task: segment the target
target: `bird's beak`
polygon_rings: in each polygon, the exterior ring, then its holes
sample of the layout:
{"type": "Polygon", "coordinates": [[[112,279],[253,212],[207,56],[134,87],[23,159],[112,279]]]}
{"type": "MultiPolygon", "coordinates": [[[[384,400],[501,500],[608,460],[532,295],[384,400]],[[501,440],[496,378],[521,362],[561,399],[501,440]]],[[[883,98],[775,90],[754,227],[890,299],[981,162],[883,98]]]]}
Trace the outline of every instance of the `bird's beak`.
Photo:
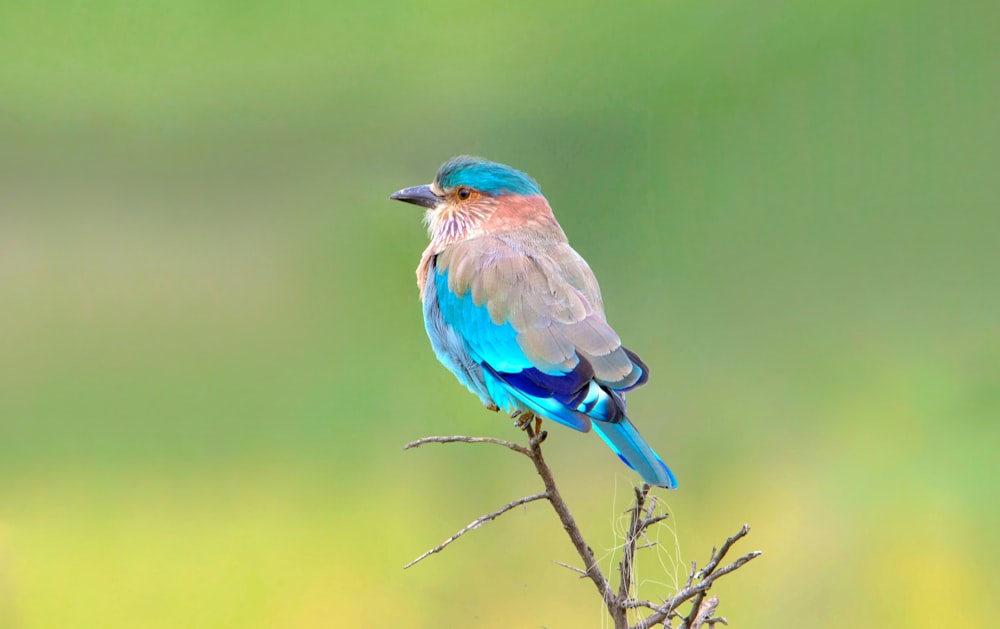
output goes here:
{"type": "Polygon", "coordinates": [[[442,199],[433,193],[429,185],[421,185],[402,189],[392,194],[389,198],[429,208],[434,208],[440,203],[442,199]]]}

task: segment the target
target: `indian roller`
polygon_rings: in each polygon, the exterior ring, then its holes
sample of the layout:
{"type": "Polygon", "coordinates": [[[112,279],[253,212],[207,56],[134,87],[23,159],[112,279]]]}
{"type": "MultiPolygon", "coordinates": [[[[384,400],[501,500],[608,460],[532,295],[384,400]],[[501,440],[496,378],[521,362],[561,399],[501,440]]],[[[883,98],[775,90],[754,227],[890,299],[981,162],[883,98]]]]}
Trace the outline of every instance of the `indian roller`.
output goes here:
{"type": "Polygon", "coordinates": [[[585,260],[572,248],[535,180],[510,166],[462,155],[443,164],[431,184],[405,188],[389,197],[425,208],[430,240],[417,269],[417,282],[422,300],[426,331],[437,358],[488,408],[528,417],[546,418],[582,432],[593,429],[614,452],[648,484],[676,489],[676,476],[641,436],[626,413],[625,393],[648,382],[649,369],[636,354],[622,345],[620,338],[607,321],[598,282],[585,260]]]}

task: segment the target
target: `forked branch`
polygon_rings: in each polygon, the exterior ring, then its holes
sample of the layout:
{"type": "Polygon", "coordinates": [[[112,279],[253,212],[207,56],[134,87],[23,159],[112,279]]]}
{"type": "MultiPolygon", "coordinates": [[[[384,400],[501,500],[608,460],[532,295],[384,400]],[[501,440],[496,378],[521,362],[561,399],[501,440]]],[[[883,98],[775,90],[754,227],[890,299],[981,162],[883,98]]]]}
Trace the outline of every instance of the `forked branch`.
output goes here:
{"type": "Polygon", "coordinates": [[[545,487],[545,491],[515,500],[495,511],[479,517],[437,546],[425,552],[403,567],[408,568],[433,554],[438,553],[467,533],[519,506],[544,499],[552,506],[583,564],[584,569],[557,562],[587,578],[593,583],[602,599],[616,629],[649,629],[658,625],[672,628],[678,620],[677,629],[698,629],[706,625],[713,627],[718,623],[728,624],[724,618],[714,616],[720,600],[715,596],[707,597],[707,593],[716,580],[736,570],[760,555],[760,551],[751,552],[720,568],[721,564],[732,547],[750,531],[746,524],[717,549],[713,549],[707,562],[700,571],[693,562],[684,588],[658,603],[636,599],[634,570],[637,551],[656,545],[647,538],[649,530],[667,518],[667,513],[657,514],[657,497],[650,497],[650,485],[635,488],[635,499],[629,510],[629,524],[618,565],[619,583],[616,591],[598,565],[595,556],[558,489],[552,473],[543,456],[541,446],[547,435],[546,431],[536,432],[529,419],[519,421],[529,438],[527,447],[504,440],[486,437],[450,436],[428,437],[411,442],[405,446],[407,450],[431,443],[483,443],[501,446],[530,458],[545,487]],[[628,614],[639,609],[649,609],[652,613],[629,626],[628,614]],[[689,602],[690,606],[684,616],[678,610],[689,602]]]}

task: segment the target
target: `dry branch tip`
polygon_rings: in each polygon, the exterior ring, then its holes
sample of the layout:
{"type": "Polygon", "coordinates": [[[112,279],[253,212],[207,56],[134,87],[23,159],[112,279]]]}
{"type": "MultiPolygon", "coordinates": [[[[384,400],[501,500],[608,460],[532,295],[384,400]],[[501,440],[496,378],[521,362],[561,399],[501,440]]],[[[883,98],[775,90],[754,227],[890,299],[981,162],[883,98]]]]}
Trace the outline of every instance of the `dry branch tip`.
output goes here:
{"type": "Polygon", "coordinates": [[[652,488],[647,483],[634,488],[634,504],[624,512],[630,517],[618,570],[620,576],[618,591],[614,591],[608,579],[598,565],[592,549],[587,543],[560,493],[540,447],[549,433],[532,426],[530,417],[518,425],[528,436],[527,447],[508,441],[489,437],[445,436],[425,437],[406,444],[403,450],[409,450],[431,443],[484,443],[498,445],[528,457],[532,462],[545,487],[545,491],[515,500],[495,511],[479,517],[437,546],[427,551],[406,565],[404,569],[409,568],[433,554],[440,552],[465,534],[524,504],[544,499],[552,506],[584,565],[583,569],[558,561],[553,562],[593,581],[617,629],[649,629],[657,625],[672,627],[672,620],[680,619],[679,629],[699,629],[705,625],[728,624],[725,618],[714,615],[719,603],[718,597],[706,594],[716,580],[736,570],[762,554],[759,550],[747,553],[723,567],[719,566],[733,545],[748,534],[749,526],[745,524],[719,547],[714,547],[704,568],[699,570],[693,561],[684,587],[660,604],[636,599],[633,594],[635,583],[634,563],[637,550],[655,545],[647,535],[648,529],[670,517],[668,513],[657,514],[657,497],[650,495],[652,488]],[[630,626],[627,617],[629,610],[647,608],[653,612],[630,626]],[[676,609],[690,601],[691,607],[686,616],[681,616],[676,609]],[[640,538],[647,543],[638,545],[640,538]]]}

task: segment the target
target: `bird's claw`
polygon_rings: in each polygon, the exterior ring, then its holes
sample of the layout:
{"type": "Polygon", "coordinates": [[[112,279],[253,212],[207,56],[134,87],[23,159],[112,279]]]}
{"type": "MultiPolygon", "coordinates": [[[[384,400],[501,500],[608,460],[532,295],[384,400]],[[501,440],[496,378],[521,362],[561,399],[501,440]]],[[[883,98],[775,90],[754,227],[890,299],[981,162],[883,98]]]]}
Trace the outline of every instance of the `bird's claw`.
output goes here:
{"type": "Polygon", "coordinates": [[[522,430],[527,430],[531,422],[535,417],[533,413],[529,411],[522,411],[518,410],[511,414],[511,418],[515,420],[514,426],[522,430]]]}
{"type": "Polygon", "coordinates": [[[537,416],[533,412],[527,411],[516,411],[510,415],[515,421],[514,426],[524,431],[529,431],[533,419],[534,421],[533,434],[537,435],[541,432],[542,418],[537,416]]]}
{"type": "Polygon", "coordinates": [[[532,448],[536,447],[546,440],[548,434],[547,431],[541,431],[535,435],[535,437],[531,440],[530,445],[532,448]]]}

